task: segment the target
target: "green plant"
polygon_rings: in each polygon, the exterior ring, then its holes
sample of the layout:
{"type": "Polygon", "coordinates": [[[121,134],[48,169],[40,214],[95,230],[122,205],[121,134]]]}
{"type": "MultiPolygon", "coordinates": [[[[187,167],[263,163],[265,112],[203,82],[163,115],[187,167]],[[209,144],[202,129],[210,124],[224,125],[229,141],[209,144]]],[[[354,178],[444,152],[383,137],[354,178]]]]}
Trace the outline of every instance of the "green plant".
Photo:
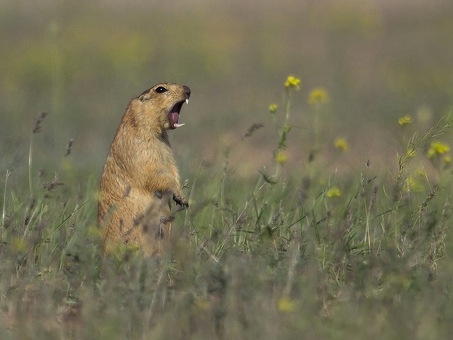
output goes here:
{"type": "MultiPolygon", "coordinates": [[[[452,240],[448,228],[452,221],[451,196],[451,174],[444,159],[447,154],[445,146],[431,143],[447,137],[452,125],[449,115],[422,134],[415,133],[406,143],[405,149],[395,161],[394,168],[382,174],[368,162],[363,168],[340,174],[324,164],[328,138],[321,133],[316,139],[316,157],[311,160],[312,173],[306,175],[304,165],[291,172],[283,155],[289,145],[288,135],[291,130],[291,101],[299,85],[296,77],[288,78],[283,103],[283,117],[277,117],[278,107],[271,107],[277,123],[277,143],[269,175],[264,167],[253,179],[244,179],[236,175],[229,161],[236,149],[252,137],[263,124],[254,123],[236,143],[228,145],[219,159],[209,164],[204,161],[190,178],[189,211],[175,213],[174,238],[165,256],[160,259],[143,258],[139,253],[125,252],[117,256],[105,257],[101,255],[99,230],[95,223],[97,182],[69,174],[65,166],[52,178],[34,176],[33,136],[29,146],[28,174],[16,179],[14,171],[6,170],[3,192],[0,255],[0,328],[5,338],[72,338],[76,339],[171,338],[290,338],[412,337],[415,331],[421,337],[447,338],[452,312],[450,295],[453,254],[446,245],[452,240]],[[420,172],[420,164],[432,164],[432,171],[420,172]],[[419,183],[416,188],[410,179],[419,183]]],[[[35,134],[43,117],[36,119],[35,134]]],[[[320,92],[310,97],[312,106],[320,92]]],[[[349,152],[354,152],[354,145],[346,144],[349,152]]],[[[343,140],[337,148],[345,152],[343,140]]]]}

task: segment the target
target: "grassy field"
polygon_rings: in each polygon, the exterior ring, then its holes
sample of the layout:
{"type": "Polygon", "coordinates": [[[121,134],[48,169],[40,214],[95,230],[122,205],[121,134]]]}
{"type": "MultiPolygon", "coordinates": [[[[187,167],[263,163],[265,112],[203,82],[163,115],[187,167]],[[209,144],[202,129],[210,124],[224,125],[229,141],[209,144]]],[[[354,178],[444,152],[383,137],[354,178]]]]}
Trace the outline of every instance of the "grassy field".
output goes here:
{"type": "Polygon", "coordinates": [[[453,329],[452,268],[452,184],[451,151],[453,119],[452,6],[446,2],[378,1],[270,1],[260,6],[233,0],[216,4],[194,1],[192,5],[116,1],[107,2],[46,0],[40,3],[0,0],[0,256],[0,339],[262,339],[364,339],[449,339],[453,329]],[[175,214],[174,237],[163,259],[145,259],[134,249],[126,249],[107,258],[101,254],[96,215],[99,178],[109,145],[128,100],[160,80],[187,84],[193,89],[189,105],[183,107],[181,119],[187,125],[170,134],[190,208],[175,214]]]}
{"type": "MultiPolygon", "coordinates": [[[[449,225],[452,221],[449,145],[441,142],[453,125],[452,117],[447,116],[423,133],[410,135],[406,142],[407,150],[398,157],[399,168],[394,175],[379,173],[370,162],[353,174],[338,174],[327,170],[317,151],[323,147],[323,138],[317,137],[313,141],[309,159],[296,171],[287,168],[286,146],[291,129],[291,102],[299,86],[297,77],[289,77],[283,88],[282,102],[270,106],[270,114],[275,118],[278,137],[275,142],[273,167],[262,168],[254,179],[240,180],[229,165],[229,155],[237,145],[225,151],[216,164],[202,164],[185,189],[191,206],[188,212],[177,212],[174,239],[163,259],[145,259],[130,248],[105,259],[100,252],[99,233],[95,220],[97,182],[75,178],[69,165],[50,181],[43,168],[36,178],[34,141],[45,133],[46,115],[39,115],[30,134],[28,175],[15,182],[10,172],[6,172],[3,185],[0,284],[0,325],[2,338],[64,339],[253,338],[422,338],[449,338],[453,310],[449,295],[452,273],[449,225]]],[[[318,115],[328,100],[327,92],[319,89],[312,92],[311,103],[318,115]]],[[[402,140],[407,128],[414,123],[409,115],[399,119],[402,140]]],[[[255,125],[244,132],[243,140],[250,139],[261,126],[255,125]]],[[[337,141],[337,152],[346,153],[347,141],[337,141]]],[[[62,164],[70,163],[71,149],[69,144],[62,164]]]]}

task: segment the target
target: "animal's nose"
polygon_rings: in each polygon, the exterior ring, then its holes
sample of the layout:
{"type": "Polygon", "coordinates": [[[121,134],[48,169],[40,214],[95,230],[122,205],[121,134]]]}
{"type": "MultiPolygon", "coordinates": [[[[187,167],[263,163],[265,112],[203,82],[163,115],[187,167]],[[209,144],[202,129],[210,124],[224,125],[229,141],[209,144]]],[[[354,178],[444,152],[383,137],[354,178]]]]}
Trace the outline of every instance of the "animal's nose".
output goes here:
{"type": "Polygon", "coordinates": [[[191,91],[189,87],[184,85],[184,87],[183,85],[184,91],[187,96],[188,99],[190,97],[191,91]]]}

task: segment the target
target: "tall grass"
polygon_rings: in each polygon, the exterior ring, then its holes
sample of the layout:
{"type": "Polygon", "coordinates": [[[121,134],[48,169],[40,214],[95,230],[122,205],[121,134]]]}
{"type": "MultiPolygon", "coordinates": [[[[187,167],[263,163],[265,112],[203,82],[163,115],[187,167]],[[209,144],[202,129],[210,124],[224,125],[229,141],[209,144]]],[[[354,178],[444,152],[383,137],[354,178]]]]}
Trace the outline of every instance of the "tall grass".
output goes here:
{"type": "MultiPolygon", "coordinates": [[[[449,225],[452,221],[448,145],[438,142],[452,129],[451,117],[442,118],[437,125],[404,141],[405,149],[388,173],[378,173],[370,162],[346,174],[331,172],[320,155],[327,144],[324,134],[316,133],[308,151],[309,157],[295,172],[287,168],[292,101],[300,85],[294,76],[286,84],[281,102],[270,106],[278,132],[274,150],[265,150],[274,162],[259,171],[253,180],[237,178],[229,163],[230,154],[262,126],[258,123],[252,125],[237,144],[227,149],[217,164],[202,164],[187,185],[190,207],[189,211],[176,213],[175,234],[167,253],[162,259],[143,258],[132,250],[105,257],[100,254],[99,232],[95,223],[97,182],[89,180],[84,183],[60,172],[51,180],[37,174],[33,167],[33,143],[30,143],[28,186],[16,178],[14,187],[9,181],[15,174],[6,169],[3,191],[0,257],[0,330],[3,338],[66,339],[259,338],[448,338],[453,314],[450,292],[452,274],[449,225]],[[57,178],[69,178],[65,184],[57,178]]],[[[327,101],[317,93],[312,115],[319,115],[327,101]]],[[[313,129],[321,132],[322,119],[313,116],[313,129]]],[[[34,132],[31,139],[40,137],[34,132]]]]}

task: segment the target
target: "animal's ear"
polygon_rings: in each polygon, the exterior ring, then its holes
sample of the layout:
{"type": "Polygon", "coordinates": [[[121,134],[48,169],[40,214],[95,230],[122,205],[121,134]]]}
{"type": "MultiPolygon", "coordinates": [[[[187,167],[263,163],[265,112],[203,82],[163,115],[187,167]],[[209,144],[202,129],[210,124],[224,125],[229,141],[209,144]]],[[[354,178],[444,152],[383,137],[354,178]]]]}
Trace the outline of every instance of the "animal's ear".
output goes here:
{"type": "Polygon", "coordinates": [[[150,99],[150,95],[149,90],[145,91],[137,98],[142,102],[143,102],[150,99]]]}

